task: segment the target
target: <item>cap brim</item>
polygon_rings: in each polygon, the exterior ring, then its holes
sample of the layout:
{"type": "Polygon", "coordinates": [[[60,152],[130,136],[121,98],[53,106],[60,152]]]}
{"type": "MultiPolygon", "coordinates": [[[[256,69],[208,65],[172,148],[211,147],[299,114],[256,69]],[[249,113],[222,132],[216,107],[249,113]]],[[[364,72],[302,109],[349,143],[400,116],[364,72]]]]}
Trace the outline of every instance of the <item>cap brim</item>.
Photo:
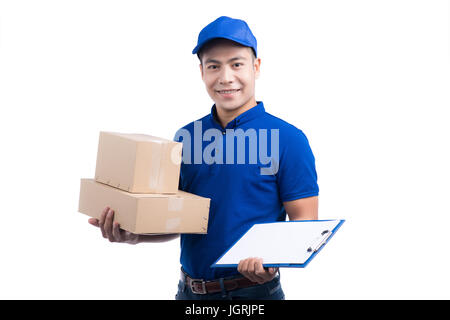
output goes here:
{"type": "Polygon", "coordinates": [[[201,46],[202,45],[198,45],[193,49],[192,54],[196,54],[199,50],[201,46]]]}
{"type": "MultiPolygon", "coordinates": [[[[218,38],[230,40],[239,44],[249,47],[253,49],[253,51],[255,50],[252,46],[252,45],[241,40],[239,40],[229,36],[214,36],[216,37],[212,37],[205,40],[201,43],[199,44],[193,49],[192,54],[196,54],[206,43],[214,39],[218,39],[218,38]]],[[[256,55],[256,52],[255,53],[256,55]]]]}

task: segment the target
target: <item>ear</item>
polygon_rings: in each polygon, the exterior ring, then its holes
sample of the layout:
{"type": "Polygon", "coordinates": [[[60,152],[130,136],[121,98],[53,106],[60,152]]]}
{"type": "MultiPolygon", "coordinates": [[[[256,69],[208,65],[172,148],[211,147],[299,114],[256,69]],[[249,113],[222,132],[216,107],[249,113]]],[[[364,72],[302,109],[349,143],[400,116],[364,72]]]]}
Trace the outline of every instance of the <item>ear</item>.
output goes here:
{"type": "Polygon", "coordinates": [[[202,80],[203,80],[204,76],[203,70],[202,63],[199,64],[202,80]]]}
{"type": "Polygon", "coordinates": [[[254,61],[254,64],[253,64],[255,72],[255,79],[258,79],[260,74],[260,70],[261,60],[260,58],[256,58],[254,61]]]}

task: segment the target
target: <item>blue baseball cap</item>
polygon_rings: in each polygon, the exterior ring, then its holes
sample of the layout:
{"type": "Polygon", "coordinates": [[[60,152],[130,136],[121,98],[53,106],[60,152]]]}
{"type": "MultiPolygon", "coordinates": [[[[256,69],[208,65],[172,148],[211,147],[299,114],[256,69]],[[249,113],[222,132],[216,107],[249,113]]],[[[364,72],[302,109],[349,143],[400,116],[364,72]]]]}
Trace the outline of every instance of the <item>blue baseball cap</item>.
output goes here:
{"type": "Polygon", "coordinates": [[[234,19],[226,16],[221,16],[203,28],[199,34],[197,46],[193,49],[192,54],[196,54],[206,42],[216,38],[222,38],[231,40],[245,46],[250,47],[254,50],[255,56],[257,56],[257,41],[246,22],[242,20],[238,19],[234,19]]]}

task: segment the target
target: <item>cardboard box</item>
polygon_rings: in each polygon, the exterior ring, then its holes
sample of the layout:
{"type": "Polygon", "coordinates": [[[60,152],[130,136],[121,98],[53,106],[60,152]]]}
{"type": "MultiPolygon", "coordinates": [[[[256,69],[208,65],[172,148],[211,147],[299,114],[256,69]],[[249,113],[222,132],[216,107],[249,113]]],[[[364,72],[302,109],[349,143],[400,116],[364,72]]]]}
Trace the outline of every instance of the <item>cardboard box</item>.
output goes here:
{"type": "Polygon", "coordinates": [[[177,142],[144,134],[128,134],[109,132],[100,132],[96,167],[95,180],[102,183],[133,193],[169,193],[174,194],[178,192],[182,147],[182,143],[177,142]]]}
{"type": "Polygon", "coordinates": [[[81,179],[80,195],[79,202],[79,212],[86,214],[91,217],[99,218],[104,208],[108,206],[115,211],[114,221],[117,221],[122,229],[138,234],[149,233],[167,234],[170,233],[193,233],[206,234],[207,230],[210,204],[210,199],[202,197],[179,190],[176,194],[134,194],[97,182],[92,179],[81,179]]]}

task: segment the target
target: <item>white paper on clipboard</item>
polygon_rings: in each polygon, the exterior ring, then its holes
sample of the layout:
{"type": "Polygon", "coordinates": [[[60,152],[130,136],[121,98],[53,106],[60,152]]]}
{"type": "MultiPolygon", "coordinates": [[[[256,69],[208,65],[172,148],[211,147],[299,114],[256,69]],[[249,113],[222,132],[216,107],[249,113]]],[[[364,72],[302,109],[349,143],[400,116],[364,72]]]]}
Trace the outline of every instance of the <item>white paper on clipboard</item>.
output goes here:
{"type": "Polygon", "coordinates": [[[240,260],[252,257],[259,257],[263,259],[263,265],[278,266],[285,266],[302,267],[308,259],[320,249],[337,230],[345,220],[314,220],[310,221],[290,221],[256,224],[251,228],[220,258],[211,267],[224,267],[237,266],[240,260]]]}

